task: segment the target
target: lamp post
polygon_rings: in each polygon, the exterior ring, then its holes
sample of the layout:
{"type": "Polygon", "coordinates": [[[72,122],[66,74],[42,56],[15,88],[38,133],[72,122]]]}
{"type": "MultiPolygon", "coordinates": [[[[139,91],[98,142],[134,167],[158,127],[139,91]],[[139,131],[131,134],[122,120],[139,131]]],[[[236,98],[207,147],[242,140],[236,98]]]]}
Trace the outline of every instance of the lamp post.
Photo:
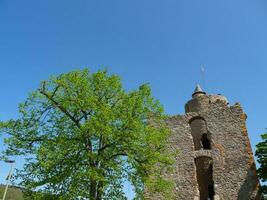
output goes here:
{"type": "Polygon", "coordinates": [[[6,163],[10,163],[11,165],[9,173],[7,179],[6,187],[4,192],[2,200],[5,200],[6,195],[8,187],[10,183],[10,181],[12,174],[15,161],[13,160],[5,160],[6,163]]]}

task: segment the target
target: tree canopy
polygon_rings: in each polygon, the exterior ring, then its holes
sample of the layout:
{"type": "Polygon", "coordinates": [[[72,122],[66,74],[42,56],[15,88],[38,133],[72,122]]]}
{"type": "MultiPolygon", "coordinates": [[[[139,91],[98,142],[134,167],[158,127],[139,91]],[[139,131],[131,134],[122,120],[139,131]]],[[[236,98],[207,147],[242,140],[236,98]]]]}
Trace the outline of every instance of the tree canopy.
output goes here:
{"type": "Polygon", "coordinates": [[[126,199],[123,189],[123,185],[126,180],[130,181],[134,187],[137,199],[143,199],[144,185],[148,186],[152,191],[161,193],[168,199],[170,194],[165,191],[172,186],[170,181],[163,179],[162,172],[172,164],[172,159],[166,147],[167,139],[169,132],[164,123],[163,109],[159,102],[152,97],[150,88],[147,84],[141,85],[138,89],[131,91],[125,91],[122,87],[120,77],[108,74],[105,69],[92,74],[87,70],[78,70],[52,77],[48,81],[43,81],[38,89],[30,94],[26,101],[19,105],[20,118],[0,123],[0,131],[9,134],[6,139],[7,149],[3,152],[4,156],[22,155],[26,160],[23,169],[17,171],[15,176],[16,180],[20,180],[19,184],[28,190],[29,199],[42,199],[44,194],[50,194],[59,199],[88,199],[92,200],[109,199],[126,199]]]}
{"type": "MultiPolygon", "coordinates": [[[[259,177],[262,181],[264,184],[267,180],[267,133],[266,133],[262,135],[261,136],[263,140],[263,141],[257,144],[256,147],[257,147],[256,152],[257,160],[260,165],[259,169],[258,170],[258,175],[259,177]]],[[[267,194],[267,186],[265,185],[263,185],[262,188],[263,193],[266,194],[267,194]]]]}

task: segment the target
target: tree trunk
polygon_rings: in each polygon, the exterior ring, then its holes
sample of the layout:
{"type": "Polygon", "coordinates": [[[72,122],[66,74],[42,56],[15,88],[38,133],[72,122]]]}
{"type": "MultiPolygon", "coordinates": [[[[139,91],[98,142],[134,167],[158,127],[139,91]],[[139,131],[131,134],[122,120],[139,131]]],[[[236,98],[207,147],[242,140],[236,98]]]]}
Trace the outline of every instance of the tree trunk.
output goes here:
{"type": "Polygon", "coordinates": [[[97,182],[94,180],[92,180],[90,186],[90,200],[97,200],[97,182]]]}
{"type": "Polygon", "coordinates": [[[97,191],[97,196],[96,200],[101,200],[102,199],[103,189],[103,182],[101,181],[99,181],[97,191]]]}

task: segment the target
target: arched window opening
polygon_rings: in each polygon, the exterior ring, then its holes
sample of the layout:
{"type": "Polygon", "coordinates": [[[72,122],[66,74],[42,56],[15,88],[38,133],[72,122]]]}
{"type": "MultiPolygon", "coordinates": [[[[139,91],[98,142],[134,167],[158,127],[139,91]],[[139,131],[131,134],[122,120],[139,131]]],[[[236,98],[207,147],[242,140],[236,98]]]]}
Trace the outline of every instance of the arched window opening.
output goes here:
{"type": "Polygon", "coordinates": [[[200,200],[205,200],[209,199],[210,200],[214,200],[214,194],[215,196],[214,190],[214,186],[212,170],[212,159],[209,157],[199,157],[195,159],[197,178],[197,179],[200,195],[200,200]]]}
{"type": "Polygon", "coordinates": [[[191,133],[193,137],[194,149],[195,150],[199,150],[203,148],[202,139],[202,135],[205,133],[207,133],[206,121],[201,117],[194,117],[194,118],[190,120],[191,133]]]}
{"type": "Polygon", "coordinates": [[[205,149],[211,149],[211,144],[207,134],[205,132],[202,136],[201,140],[202,148],[205,149]]]}

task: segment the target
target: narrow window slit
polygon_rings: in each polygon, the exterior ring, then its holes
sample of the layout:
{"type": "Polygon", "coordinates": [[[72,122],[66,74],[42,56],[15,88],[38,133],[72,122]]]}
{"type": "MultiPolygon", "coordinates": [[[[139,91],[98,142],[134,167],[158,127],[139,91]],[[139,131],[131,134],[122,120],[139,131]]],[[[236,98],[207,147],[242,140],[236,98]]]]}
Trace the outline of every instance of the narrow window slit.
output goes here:
{"type": "Polygon", "coordinates": [[[211,149],[210,139],[209,141],[208,136],[205,132],[202,136],[201,141],[201,142],[203,149],[211,149]]]}

